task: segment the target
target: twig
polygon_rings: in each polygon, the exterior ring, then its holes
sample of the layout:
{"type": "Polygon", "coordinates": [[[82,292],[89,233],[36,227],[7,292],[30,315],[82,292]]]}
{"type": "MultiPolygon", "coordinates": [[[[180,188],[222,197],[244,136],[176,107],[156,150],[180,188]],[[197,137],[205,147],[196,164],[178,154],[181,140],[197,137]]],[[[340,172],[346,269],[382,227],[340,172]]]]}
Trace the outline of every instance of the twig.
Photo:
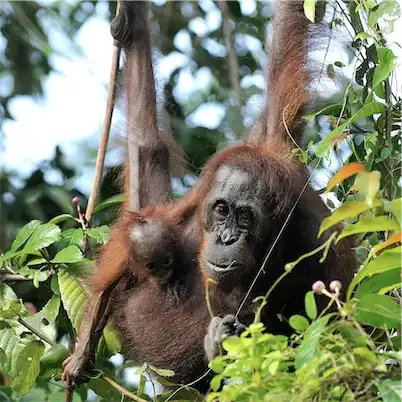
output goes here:
{"type": "MultiPolygon", "coordinates": [[[[89,224],[91,220],[95,206],[99,193],[105,158],[109,137],[111,124],[115,102],[117,84],[117,76],[119,69],[119,63],[121,50],[121,46],[115,42],[112,58],[112,63],[110,77],[107,100],[105,115],[102,128],[102,132],[98,151],[95,169],[95,175],[85,215],[87,223],[89,224]]],[[[118,14],[119,2],[117,4],[116,16],[118,14]]]]}
{"type": "Polygon", "coordinates": [[[24,320],[19,315],[18,322],[26,328],[32,333],[38,337],[42,340],[49,344],[49,345],[54,346],[56,345],[56,343],[41,332],[33,327],[28,323],[24,320]]]}
{"type": "Polygon", "coordinates": [[[239,65],[238,60],[235,49],[232,35],[232,31],[229,22],[229,13],[228,9],[227,0],[218,2],[222,12],[222,22],[223,36],[224,36],[228,51],[228,59],[230,74],[231,85],[234,93],[234,98],[236,105],[240,105],[241,93],[240,82],[239,69],[239,65]]]}
{"type": "Polygon", "coordinates": [[[16,274],[6,274],[0,273],[0,283],[5,282],[19,281],[23,281],[32,280],[32,278],[23,276],[24,275],[16,274]]]}

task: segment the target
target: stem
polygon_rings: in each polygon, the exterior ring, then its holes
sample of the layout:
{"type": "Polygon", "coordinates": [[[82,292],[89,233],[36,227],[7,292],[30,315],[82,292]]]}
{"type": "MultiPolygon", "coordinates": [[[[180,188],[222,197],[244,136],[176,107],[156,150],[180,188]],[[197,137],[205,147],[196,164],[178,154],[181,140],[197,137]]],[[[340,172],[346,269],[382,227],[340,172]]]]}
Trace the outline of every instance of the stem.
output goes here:
{"type": "Polygon", "coordinates": [[[120,392],[122,395],[127,397],[135,401],[140,402],[147,402],[146,400],[132,393],[110,378],[106,376],[103,376],[103,379],[110,385],[120,392]]]}
{"type": "MultiPolygon", "coordinates": [[[[384,83],[385,85],[385,96],[387,104],[386,116],[385,137],[386,144],[389,149],[392,149],[391,130],[392,132],[392,109],[391,94],[391,90],[390,86],[389,79],[386,79],[384,83]]],[[[392,200],[392,176],[390,181],[386,183],[385,193],[388,200],[392,200]]],[[[388,159],[388,172],[392,172],[393,168],[392,157],[391,155],[388,159]]]]}
{"type": "Polygon", "coordinates": [[[32,333],[38,337],[45,342],[52,346],[56,346],[56,342],[55,342],[49,338],[44,334],[38,330],[33,327],[28,323],[24,320],[18,314],[18,322],[26,328],[32,333]]]}
{"type": "MultiPolygon", "coordinates": [[[[117,76],[119,69],[119,64],[121,49],[121,47],[115,42],[114,47],[108,92],[106,108],[101,137],[98,151],[95,169],[95,175],[85,215],[87,223],[88,225],[90,223],[99,193],[105,158],[109,137],[117,89],[117,76]]],[[[118,1],[117,10],[116,14],[118,13],[119,3],[118,1]]]]}

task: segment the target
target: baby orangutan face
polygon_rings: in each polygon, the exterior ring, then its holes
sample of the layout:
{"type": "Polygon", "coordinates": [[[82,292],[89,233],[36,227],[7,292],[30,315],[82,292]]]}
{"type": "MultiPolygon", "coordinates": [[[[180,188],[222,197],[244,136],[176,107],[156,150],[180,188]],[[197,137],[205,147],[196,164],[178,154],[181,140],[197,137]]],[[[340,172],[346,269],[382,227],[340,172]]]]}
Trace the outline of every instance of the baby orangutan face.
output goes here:
{"type": "Polygon", "coordinates": [[[148,276],[158,284],[163,285],[167,284],[174,274],[176,262],[178,261],[178,249],[177,245],[178,241],[177,237],[173,228],[166,223],[156,219],[144,219],[139,221],[131,228],[130,237],[133,247],[133,258],[135,263],[136,269],[141,269],[143,275],[148,276]]]}

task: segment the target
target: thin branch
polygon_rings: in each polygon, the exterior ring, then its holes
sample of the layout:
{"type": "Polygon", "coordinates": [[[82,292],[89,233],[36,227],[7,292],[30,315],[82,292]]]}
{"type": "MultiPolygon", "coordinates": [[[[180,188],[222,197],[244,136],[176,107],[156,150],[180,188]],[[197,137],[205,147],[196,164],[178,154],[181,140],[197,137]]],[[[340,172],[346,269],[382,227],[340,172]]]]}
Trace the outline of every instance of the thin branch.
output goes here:
{"type": "MultiPolygon", "coordinates": [[[[97,157],[95,169],[95,176],[85,215],[87,223],[89,224],[91,220],[96,202],[98,198],[101,181],[104,166],[105,156],[108,144],[111,124],[115,102],[115,99],[117,90],[117,76],[119,69],[119,63],[121,51],[121,46],[115,42],[112,58],[112,63],[110,77],[107,100],[105,115],[97,157]]],[[[117,6],[116,14],[118,13],[119,5],[118,1],[117,6]]]]}
{"type": "Polygon", "coordinates": [[[228,59],[230,74],[231,85],[233,90],[236,105],[240,105],[241,93],[240,83],[239,68],[239,64],[234,45],[232,31],[229,21],[229,12],[228,8],[227,1],[218,2],[222,12],[222,22],[223,36],[224,36],[228,51],[228,59]]]}

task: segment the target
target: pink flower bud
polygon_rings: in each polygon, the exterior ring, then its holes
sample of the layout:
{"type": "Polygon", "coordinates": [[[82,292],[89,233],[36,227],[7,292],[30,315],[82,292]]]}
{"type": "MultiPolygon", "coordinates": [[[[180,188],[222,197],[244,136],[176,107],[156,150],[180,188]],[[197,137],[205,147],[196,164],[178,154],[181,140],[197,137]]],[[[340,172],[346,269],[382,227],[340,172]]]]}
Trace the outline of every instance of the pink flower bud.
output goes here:
{"type": "Polygon", "coordinates": [[[317,294],[321,294],[324,289],[326,288],[324,283],[321,281],[316,281],[312,286],[312,291],[317,294]]]}
{"type": "Polygon", "coordinates": [[[332,292],[339,292],[341,290],[342,286],[341,282],[338,280],[334,280],[333,282],[332,280],[329,286],[329,287],[332,292]]]}
{"type": "Polygon", "coordinates": [[[79,197],[75,197],[72,199],[72,203],[77,206],[81,205],[80,204],[80,199],[79,197]]]}

